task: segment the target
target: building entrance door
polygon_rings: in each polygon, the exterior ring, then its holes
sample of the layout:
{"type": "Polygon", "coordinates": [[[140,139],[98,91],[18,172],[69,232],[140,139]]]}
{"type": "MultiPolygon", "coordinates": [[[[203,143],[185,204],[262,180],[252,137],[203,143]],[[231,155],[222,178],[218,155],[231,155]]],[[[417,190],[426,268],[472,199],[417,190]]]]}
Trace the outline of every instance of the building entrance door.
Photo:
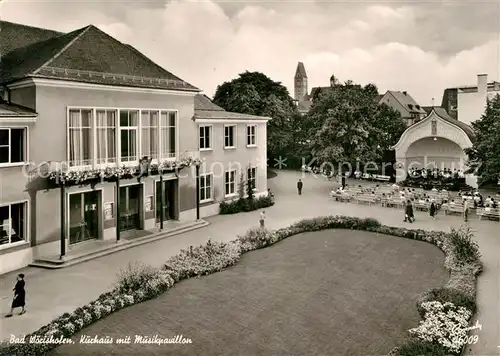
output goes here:
{"type": "Polygon", "coordinates": [[[163,191],[161,188],[161,182],[157,181],[155,190],[156,194],[156,223],[160,223],[163,210],[164,221],[177,219],[176,212],[175,191],[177,184],[176,180],[164,180],[163,183],[163,191]],[[162,191],[163,193],[163,206],[162,203],[162,191]]]}
{"type": "Polygon", "coordinates": [[[141,189],[140,185],[133,185],[129,186],[120,187],[120,231],[126,231],[131,230],[140,229],[140,208],[140,193],[141,189]]]}
{"type": "Polygon", "coordinates": [[[95,191],[79,193],[69,195],[69,208],[70,212],[69,227],[69,240],[70,244],[73,244],[97,238],[99,229],[99,192],[95,191]]]}

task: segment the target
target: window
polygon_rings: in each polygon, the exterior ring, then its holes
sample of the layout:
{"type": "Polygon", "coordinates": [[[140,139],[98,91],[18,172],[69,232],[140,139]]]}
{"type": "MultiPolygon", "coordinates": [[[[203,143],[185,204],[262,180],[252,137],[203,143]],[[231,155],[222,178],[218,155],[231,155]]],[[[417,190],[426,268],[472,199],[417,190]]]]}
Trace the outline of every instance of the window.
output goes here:
{"type": "Polygon", "coordinates": [[[26,212],[26,202],[0,206],[0,245],[6,245],[26,240],[25,232],[26,232],[25,226],[26,212]]]}
{"type": "Polygon", "coordinates": [[[120,146],[121,158],[121,162],[134,162],[138,161],[137,149],[138,131],[138,111],[120,110],[120,139],[121,141],[120,146]]]}
{"type": "Polygon", "coordinates": [[[206,126],[200,126],[199,129],[199,146],[200,150],[209,150],[212,148],[211,145],[211,132],[212,126],[208,125],[204,125],[206,126]]]}
{"type": "Polygon", "coordinates": [[[26,141],[26,128],[7,128],[5,129],[0,129],[0,164],[19,163],[26,161],[26,149],[25,145],[26,141]]]}
{"type": "Polygon", "coordinates": [[[200,175],[200,203],[201,203],[213,200],[212,194],[212,190],[213,174],[204,174],[200,175]]]}
{"type": "MultiPolygon", "coordinates": [[[[173,111],[120,109],[108,108],[92,108],[88,109],[70,109],[68,113],[68,158],[70,167],[83,167],[87,168],[95,166],[126,163],[138,164],[140,158],[146,156],[154,160],[165,158],[176,158],[177,142],[177,112],[173,111]]],[[[20,154],[19,150],[9,149],[10,136],[2,133],[0,128],[0,156],[10,157],[11,153],[13,157],[24,156],[25,148],[20,154]]],[[[24,139],[15,148],[25,144],[24,139]]]]}
{"type": "Polygon", "coordinates": [[[224,148],[235,148],[235,135],[236,125],[232,125],[228,126],[224,126],[224,148]]]}
{"type": "Polygon", "coordinates": [[[236,171],[234,170],[232,171],[226,171],[225,174],[225,195],[227,196],[234,195],[235,193],[235,181],[236,171]]]}
{"type": "Polygon", "coordinates": [[[177,116],[176,112],[161,112],[161,123],[160,121],[161,139],[160,143],[161,145],[161,158],[176,158],[176,126],[177,116]]]}
{"type": "Polygon", "coordinates": [[[152,159],[159,159],[159,112],[153,111],[141,111],[141,143],[142,149],[141,156],[146,156],[152,159]]]}
{"type": "Polygon", "coordinates": [[[92,165],[93,161],[92,152],[93,145],[92,138],[92,110],[86,110],[72,109],[69,113],[69,166],[83,166],[92,165]]]}
{"type": "Polygon", "coordinates": [[[255,125],[247,125],[247,146],[256,146],[256,130],[257,126],[255,125]]]}
{"type": "Polygon", "coordinates": [[[116,111],[112,110],[98,110],[96,113],[97,155],[96,153],[97,164],[104,164],[115,163],[117,162],[116,141],[116,128],[117,124],[116,119],[116,111]]]}
{"type": "Polygon", "coordinates": [[[253,189],[256,189],[256,168],[254,167],[250,167],[252,168],[248,168],[247,176],[248,180],[248,184],[251,185],[252,190],[253,189]]]}

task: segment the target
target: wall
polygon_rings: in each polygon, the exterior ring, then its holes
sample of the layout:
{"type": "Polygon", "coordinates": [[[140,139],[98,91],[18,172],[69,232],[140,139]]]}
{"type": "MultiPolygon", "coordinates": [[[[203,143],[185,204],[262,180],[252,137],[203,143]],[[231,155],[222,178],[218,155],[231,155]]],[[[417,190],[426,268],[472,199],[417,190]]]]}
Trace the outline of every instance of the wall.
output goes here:
{"type": "Polygon", "coordinates": [[[380,103],[383,103],[396,110],[401,113],[401,117],[406,118],[411,118],[410,114],[407,109],[402,106],[395,98],[393,95],[388,92],[387,92],[380,101],[380,103]]]}
{"type": "Polygon", "coordinates": [[[12,103],[26,107],[36,110],[36,89],[34,85],[26,87],[13,89],[10,90],[11,100],[12,103]]]}
{"type": "MultiPolygon", "coordinates": [[[[186,95],[128,92],[49,87],[43,86],[36,89],[37,110],[40,114],[32,131],[31,145],[32,151],[31,159],[37,163],[48,161],[66,161],[67,149],[66,143],[67,129],[67,107],[98,107],[144,109],[161,109],[178,110],[179,140],[178,146],[180,155],[187,151],[197,150],[197,128],[192,119],[194,112],[194,95],[186,95]]],[[[60,196],[59,189],[37,191],[37,244],[59,240],[60,233],[60,196]]],[[[182,179],[181,191],[191,195],[187,197],[180,197],[180,207],[186,210],[193,207],[195,200],[192,195],[194,184],[194,176],[188,176],[182,179]]],[[[105,201],[114,201],[114,184],[109,184],[103,193],[105,201]]],[[[110,221],[105,223],[107,228],[103,234],[111,239],[114,222],[110,221]]],[[[153,183],[149,182],[145,186],[145,195],[153,195],[153,183]]],[[[146,227],[151,227],[151,218],[146,221],[146,227]]],[[[100,185],[95,188],[99,189],[100,185]]]]}
{"type": "Polygon", "coordinates": [[[430,137],[428,137],[417,141],[410,145],[406,155],[407,163],[415,167],[437,168],[442,169],[447,168],[461,170],[465,169],[466,156],[462,149],[455,143],[447,139],[439,138],[435,141],[430,137]]]}
{"type": "Polygon", "coordinates": [[[462,122],[469,124],[481,118],[481,117],[485,110],[486,104],[486,95],[476,92],[460,93],[459,91],[457,98],[457,119],[462,122]]]}
{"type": "Polygon", "coordinates": [[[50,161],[66,161],[67,107],[99,107],[145,109],[170,109],[179,111],[179,152],[196,149],[197,141],[192,139],[197,135],[195,124],[192,120],[194,112],[194,96],[168,94],[146,93],[60,88],[42,86],[38,88],[36,93],[37,109],[39,116],[32,133],[32,146],[34,153],[32,158],[35,162],[50,161]],[[47,138],[50,138],[50,144],[47,144],[47,138]]]}
{"type": "Polygon", "coordinates": [[[224,172],[227,170],[237,170],[236,185],[236,193],[239,182],[239,174],[243,171],[246,183],[247,168],[250,166],[257,168],[256,185],[257,192],[267,192],[267,136],[266,123],[258,123],[256,139],[257,143],[257,147],[246,147],[247,140],[246,131],[247,124],[243,122],[236,124],[236,149],[224,149],[224,124],[220,123],[216,123],[212,124],[212,150],[208,151],[201,151],[199,157],[203,159],[203,163],[200,169],[200,174],[205,173],[213,173],[214,181],[214,199],[217,201],[225,200],[225,189],[224,172]]]}

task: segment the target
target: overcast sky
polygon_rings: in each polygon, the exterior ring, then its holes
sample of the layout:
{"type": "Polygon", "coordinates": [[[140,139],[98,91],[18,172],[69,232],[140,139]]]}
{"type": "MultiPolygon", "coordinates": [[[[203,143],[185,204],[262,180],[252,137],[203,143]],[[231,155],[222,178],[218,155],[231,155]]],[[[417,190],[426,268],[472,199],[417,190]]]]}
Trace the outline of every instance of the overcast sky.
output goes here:
{"type": "Polygon", "coordinates": [[[174,74],[202,89],[211,96],[218,84],[232,79],[245,70],[260,71],[272,78],[285,84],[293,96],[293,78],[298,60],[304,62],[309,79],[309,88],[328,84],[331,73],[343,81],[350,79],[360,84],[375,83],[382,93],[386,90],[406,90],[422,105],[430,105],[432,96],[436,98],[435,104],[440,105],[443,89],[447,87],[476,84],[478,73],[487,73],[490,80],[499,80],[500,65],[499,60],[500,1],[390,1],[386,2],[364,1],[219,1],[159,0],[125,1],[68,0],[52,1],[1,0],[0,17],[4,20],[64,31],[69,31],[92,24],[123,42],[129,43],[174,74]]]}

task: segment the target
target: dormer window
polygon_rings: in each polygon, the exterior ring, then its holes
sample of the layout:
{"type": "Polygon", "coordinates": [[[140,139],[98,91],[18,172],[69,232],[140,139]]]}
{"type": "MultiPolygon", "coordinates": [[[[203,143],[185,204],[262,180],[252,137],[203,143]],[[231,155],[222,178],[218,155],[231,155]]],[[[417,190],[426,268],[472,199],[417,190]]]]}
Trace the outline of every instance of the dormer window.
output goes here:
{"type": "Polygon", "coordinates": [[[422,108],[418,105],[416,105],[416,108],[419,110],[422,108]]]}
{"type": "Polygon", "coordinates": [[[408,107],[411,109],[413,109],[413,105],[412,104],[408,104],[408,107]]]}

